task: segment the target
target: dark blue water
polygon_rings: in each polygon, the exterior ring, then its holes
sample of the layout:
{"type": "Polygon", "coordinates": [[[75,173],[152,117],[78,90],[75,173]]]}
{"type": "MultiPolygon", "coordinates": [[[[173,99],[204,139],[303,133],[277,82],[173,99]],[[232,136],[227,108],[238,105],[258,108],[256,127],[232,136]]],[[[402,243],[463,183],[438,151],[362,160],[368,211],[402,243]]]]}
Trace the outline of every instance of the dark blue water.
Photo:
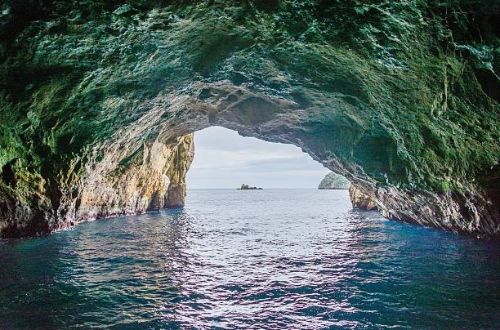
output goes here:
{"type": "Polygon", "coordinates": [[[384,220],[378,214],[352,211],[345,191],[287,190],[240,191],[190,191],[187,207],[183,210],[97,221],[81,225],[70,231],[60,232],[45,238],[0,242],[0,328],[113,328],[120,329],[219,328],[292,329],[413,327],[422,328],[500,328],[500,245],[424,228],[384,220]]]}

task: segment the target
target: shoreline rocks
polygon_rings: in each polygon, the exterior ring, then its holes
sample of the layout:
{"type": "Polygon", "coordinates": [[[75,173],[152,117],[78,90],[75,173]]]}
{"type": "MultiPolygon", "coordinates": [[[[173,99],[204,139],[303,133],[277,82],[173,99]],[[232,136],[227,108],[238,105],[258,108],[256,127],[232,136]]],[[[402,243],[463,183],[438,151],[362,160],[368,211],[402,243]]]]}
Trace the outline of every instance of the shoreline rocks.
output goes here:
{"type": "Polygon", "coordinates": [[[355,185],[350,185],[349,190],[349,194],[353,208],[364,210],[378,210],[376,199],[363,191],[355,185]]]}

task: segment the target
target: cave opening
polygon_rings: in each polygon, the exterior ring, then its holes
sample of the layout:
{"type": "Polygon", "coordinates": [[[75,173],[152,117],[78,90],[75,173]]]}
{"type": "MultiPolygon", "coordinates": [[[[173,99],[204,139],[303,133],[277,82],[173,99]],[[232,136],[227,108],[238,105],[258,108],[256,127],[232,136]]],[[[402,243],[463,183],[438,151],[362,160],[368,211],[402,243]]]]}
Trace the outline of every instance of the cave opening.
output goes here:
{"type": "Polygon", "coordinates": [[[233,130],[217,126],[214,126],[195,132],[194,137],[195,149],[194,158],[186,177],[187,190],[196,189],[238,189],[244,184],[265,189],[317,189],[320,182],[331,171],[320,163],[312,159],[310,155],[304,152],[300,148],[290,144],[274,143],[251,137],[242,136],[233,130]]]}

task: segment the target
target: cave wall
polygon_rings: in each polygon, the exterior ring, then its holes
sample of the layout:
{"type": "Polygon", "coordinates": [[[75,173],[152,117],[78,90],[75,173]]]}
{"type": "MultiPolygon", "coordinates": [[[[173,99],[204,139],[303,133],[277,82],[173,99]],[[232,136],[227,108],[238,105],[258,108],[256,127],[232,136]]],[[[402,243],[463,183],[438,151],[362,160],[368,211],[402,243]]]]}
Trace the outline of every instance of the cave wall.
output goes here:
{"type": "Polygon", "coordinates": [[[44,233],[97,217],[133,213],[167,205],[179,207],[185,194],[184,176],[192,156],[191,132],[215,124],[266,140],[295,144],[332,170],[345,176],[389,218],[483,236],[495,236],[500,232],[499,207],[500,110],[498,103],[499,37],[499,3],[467,0],[455,1],[277,1],[150,1],[18,0],[3,2],[0,20],[0,230],[3,236],[26,236],[44,233]]]}
{"type": "Polygon", "coordinates": [[[185,174],[193,159],[194,144],[192,133],[179,137],[174,137],[166,141],[156,139],[152,141],[143,141],[128,135],[117,138],[95,147],[88,159],[79,159],[74,162],[85,162],[84,166],[77,175],[71,170],[63,174],[58,185],[58,195],[51,201],[43,185],[38,186],[40,190],[24,192],[38,197],[39,201],[14,199],[24,193],[20,190],[3,192],[12,200],[2,199],[0,203],[0,231],[7,237],[43,235],[54,231],[68,228],[82,222],[121,215],[139,214],[149,211],[155,211],[167,207],[178,207],[183,206],[186,191],[185,184],[185,174]]]}

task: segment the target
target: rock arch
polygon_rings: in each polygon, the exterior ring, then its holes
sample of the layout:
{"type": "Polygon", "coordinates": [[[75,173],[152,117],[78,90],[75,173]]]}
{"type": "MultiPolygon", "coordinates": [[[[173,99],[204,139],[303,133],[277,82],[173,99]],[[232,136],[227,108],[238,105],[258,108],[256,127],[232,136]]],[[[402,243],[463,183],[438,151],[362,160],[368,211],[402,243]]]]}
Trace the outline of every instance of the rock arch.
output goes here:
{"type": "MultiPolygon", "coordinates": [[[[192,132],[217,124],[245,135],[271,141],[294,144],[333,171],[346,176],[356,189],[353,200],[359,206],[373,201],[387,218],[483,236],[497,236],[500,232],[499,189],[499,105],[490,92],[499,84],[495,71],[498,61],[484,63],[486,57],[477,57],[472,31],[481,30],[485,49],[497,43],[487,19],[480,27],[455,24],[461,17],[442,17],[446,5],[429,3],[378,4],[278,1],[266,8],[251,0],[228,5],[225,1],[166,3],[145,0],[133,6],[119,1],[89,7],[87,2],[39,2],[40,12],[32,17],[14,4],[3,19],[8,29],[2,40],[0,162],[0,230],[3,236],[22,236],[42,234],[94,218],[133,213],[181,204],[186,190],[182,181],[191,161],[193,149],[192,132]],[[460,39],[465,45],[452,50],[460,39]],[[483,79],[486,69],[489,79],[483,79]]],[[[462,4],[465,15],[491,17],[469,4],[462,4]]]]}

